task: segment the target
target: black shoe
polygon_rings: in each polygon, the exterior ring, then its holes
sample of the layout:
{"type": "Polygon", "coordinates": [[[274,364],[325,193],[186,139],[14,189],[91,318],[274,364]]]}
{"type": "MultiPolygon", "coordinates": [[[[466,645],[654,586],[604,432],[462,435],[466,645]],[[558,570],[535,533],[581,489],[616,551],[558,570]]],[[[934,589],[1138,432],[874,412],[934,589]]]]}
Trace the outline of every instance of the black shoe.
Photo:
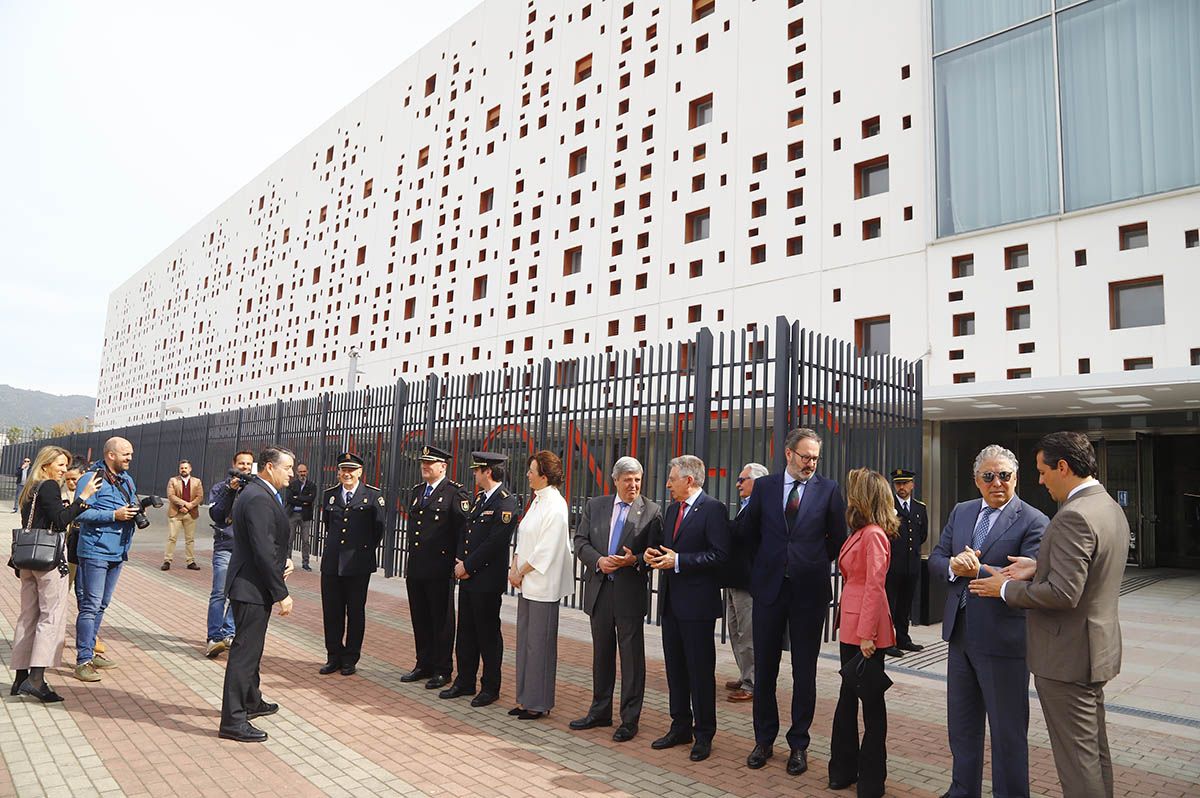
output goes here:
{"type": "Polygon", "coordinates": [[[510,716],[518,716],[526,710],[520,707],[514,707],[513,709],[509,710],[507,714],[510,716]]]}
{"type": "Polygon", "coordinates": [[[569,727],[574,730],[585,730],[600,727],[610,727],[614,724],[611,718],[606,720],[590,715],[574,720],[569,723],[569,727]]]}
{"type": "Polygon", "coordinates": [[[683,731],[679,732],[672,730],[662,737],[655,740],[651,743],[651,747],[656,750],[661,750],[670,748],[679,745],[692,743],[693,739],[692,735],[688,732],[683,731]]]}
{"type": "Polygon", "coordinates": [[[433,673],[415,667],[412,671],[404,674],[400,677],[400,681],[404,683],[410,683],[429,678],[433,673]]]}
{"type": "Polygon", "coordinates": [[[434,676],[427,681],[425,685],[425,689],[430,690],[437,689],[449,684],[450,680],[449,675],[440,674],[434,676]]]}
{"type": "Polygon", "coordinates": [[[900,648],[894,646],[883,649],[883,653],[888,656],[895,657],[900,657],[904,656],[904,652],[900,648]]]}
{"type": "Polygon", "coordinates": [[[895,647],[905,651],[914,652],[918,652],[923,650],[925,646],[908,641],[909,642],[899,643],[895,647]]]}
{"type": "Polygon", "coordinates": [[[614,732],[612,736],[613,741],[618,743],[627,742],[635,738],[638,732],[638,726],[633,724],[621,724],[614,732]]]}
{"type": "Polygon", "coordinates": [[[747,767],[751,769],[759,769],[765,766],[767,760],[773,756],[773,745],[768,745],[757,744],[747,758],[746,763],[747,767]]]}
{"type": "Polygon", "coordinates": [[[279,711],[279,705],[276,703],[264,702],[255,710],[247,712],[247,719],[250,720],[257,718],[274,714],[279,711]]]}
{"type": "Polygon", "coordinates": [[[451,685],[448,689],[443,690],[437,695],[441,699],[452,699],[464,696],[472,696],[476,694],[476,690],[460,686],[456,683],[451,685]]]}
{"type": "Polygon", "coordinates": [[[329,675],[340,669],[340,665],[337,663],[328,661],[317,671],[322,675],[329,675]]]}
{"type": "Polygon", "coordinates": [[[53,690],[48,683],[44,682],[40,688],[34,688],[27,679],[19,686],[18,694],[33,696],[43,703],[54,703],[63,701],[63,698],[53,690]]]}
{"type": "Polygon", "coordinates": [[[697,741],[693,746],[689,755],[689,759],[694,762],[702,761],[708,758],[711,753],[711,741],[697,741]]]}
{"type": "Polygon", "coordinates": [[[498,695],[494,693],[481,692],[473,698],[470,703],[470,706],[477,708],[488,706],[498,700],[498,695]]]}
{"type": "Polygon", "coordinates": [[[548,714],[544,712],[527,710],[523,710],[515,716],[521,720],[537,720],[548,714]]]}
{"type": "Polygon", "coordinates": [[[201,570],[200,566],[194,562],[192,562],[187,564],[187,569],[197,571],[201,570]]]}
{"type": "Polygon", "coordinates": [[[852,786],[857,782],[857,778],[853,778],[846,780],[836,780],[831,777],[828,783],[829,788],[832,790],[841,790],[846,789],[852,786]]]}
{"type": "Polygon", "coordinates": [[[793,749],[787,761],[787,774],[795,776],[803,773],[808,769],[806,749],[793,749]]]}
{"type": "Polygon", "coordinates": [[[171,563],[168,561],[164,561],[159,570],[165,571],[169,571],[171,567],[171,563]]]}
{"type": "Polygon", "coordinates": [[[302,570],[310,572],[312,571],[311,565],[305,562],[302,566],[302,570]]]}
{"type": "Polygon", "coordinates": [[[19,689],[21,685],[28,677],[29,673],[28,669],[19,669],[14,672],[15,677],[10,690],[10,695],[15,696],[19,694],[19,689]]]}
{"type": "Polygon", "coordinates": [[[344,676],[348,676],[352,675],[356,673],[356,665],[344,665],[340,667],[340,674],[344,676]]]}
{"type": "Polygon", "coordinates": [[[232,729],[220,728],[218,734],[220,738],[234,740],[240,742],[263,742],[267,740],[268,736],[266,732],[255,727],[247,722],[240,728],[232,729]]]}

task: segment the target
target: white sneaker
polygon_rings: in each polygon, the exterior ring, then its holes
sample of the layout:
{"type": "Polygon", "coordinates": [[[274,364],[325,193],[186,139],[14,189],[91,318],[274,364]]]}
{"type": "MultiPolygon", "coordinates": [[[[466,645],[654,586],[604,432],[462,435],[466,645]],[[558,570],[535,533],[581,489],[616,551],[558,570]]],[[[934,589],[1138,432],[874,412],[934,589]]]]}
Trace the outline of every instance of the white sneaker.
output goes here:
{"type": "Polygon", "coordinates": [[[206,647],[205,656],[209,658],[213,658],[228,649],[228,642],[225,640],[220,640],[218,641],[209,641],[206,647]]]}

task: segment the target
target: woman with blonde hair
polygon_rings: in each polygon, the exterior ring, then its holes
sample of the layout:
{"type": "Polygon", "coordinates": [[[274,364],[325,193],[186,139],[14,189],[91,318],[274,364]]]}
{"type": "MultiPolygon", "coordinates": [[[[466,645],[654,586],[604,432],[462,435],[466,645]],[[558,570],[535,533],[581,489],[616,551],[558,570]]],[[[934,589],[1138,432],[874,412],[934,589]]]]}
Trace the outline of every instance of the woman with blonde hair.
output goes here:
{"type": "MultiPolygon", "coordinates": [[[[61,535],[59,565],[44,572],[14,568],[21,581],[20,609],[14,630],[11,667],[16,672],[11,694],[31,695],[46,703],[61,701],[62,697],[45,682],[45,668],[59,665],[65,636],[64,615],[68,590],[65,538],[61,535]]],[[[70,452],[60,447],[47,445],[39,451],[30,469],[30,476],[18,498],[23,528],[52,530],[64,533],[76,516],[88,507],[87,501],[99,487],[95,479],[91,479],[68,505],[63,504],[62,483],[71,459],[70,452]]]]}
{"type": "Polygon", "coordinates": [[[844,581],[840,604],[839,642],[842,665],[858,671],[858,679],[844,678],[834,716],[829,773],[830,789],[844,789],[856,783],[858,797],[883,796],[886,777],[886,710],[881,682],[884,678],[882,649],[894,645],[895,637],[885,587],[890,558],[890,539],[898,535],[899,523],[889,483],[881,474],[864,467],[850,471],[847,481],[847,525],[853,531],[840,550],[838,562],[844,581]],[[861,699],[864,729],[861,746],[858,735],[858,704],[861,699]],[[873,684],[875,688],[860,692],[855,682],[873,684]],[[862,665],[850,663],[860,657],[862,665]]]}

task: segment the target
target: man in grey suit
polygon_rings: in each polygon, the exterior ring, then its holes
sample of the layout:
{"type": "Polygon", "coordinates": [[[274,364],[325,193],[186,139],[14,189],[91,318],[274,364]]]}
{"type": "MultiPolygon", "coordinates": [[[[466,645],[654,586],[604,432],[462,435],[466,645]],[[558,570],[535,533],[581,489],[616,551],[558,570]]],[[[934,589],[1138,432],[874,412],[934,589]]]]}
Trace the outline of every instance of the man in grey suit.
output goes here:
{"type": "Polygon", "coordinates": [[[1013,563],[995,576],[972,583],[971,591],[980,597],[1001,597],[1008,607],[1028,609],[1028,659],[1044,714],[1064,798],[1092,798],[1113,795],[1113,776],[1105,723],[1104,685],[1120,672],[1122,646],[1118,610],[1119,592],[1125,566],[1130,531],[1124,512],[1095,478],[1098,471],[1094,451],[1086,435],[1063,431],[1043,437],[1035,449],[1040,482],[1061,506],[1046,531],[1038,560],[1012,557],[1013,563]]]}
{"type": "Polygon", "coordinates": [[[1016,496],[1018,462],[1011,451],[995,444],[985,447],[974,460],[973,477],[982,498],[961,502],[953,508],[937,546],[929,557],[930,578],[950,580],[943,617],[943,637],[949,644],[947,675],[947,726],[953,760],[952,783],[944,798],[980,798],[982,791],[985,720],[990,728],[992,747],[992,787],[994,796],[1029,796],[1028,758],[1029,674],[1025,659],[1025,614],[975,597],[966,587],[972,580],[1008,565],[1012,556],[1035,557],[1048,522],[1045,515],[1016,496]]]}
{"type": "Polygon", "coordinates": [[[643,468],[633,457],[621,457],[614,465],[612,475],[617,494],[590,499],[585,506],[574,536],[575,554],[588,570],[584,590],[584,609],[590,619],[593,644],[593,700],[586,716],[570,722],[571,729],[580,730],[612,725],[612,706],[616,675],[616,655],[620,651],[621,679],[620,725],[612,736],[616,742],[630,741],[637,733],[645,686],[644,622],[648,607],[648,567],[644,565],[642,555],[654,534],[662,532],[662,513],[658,504],[646,501],[641,495],[643,468]]]}

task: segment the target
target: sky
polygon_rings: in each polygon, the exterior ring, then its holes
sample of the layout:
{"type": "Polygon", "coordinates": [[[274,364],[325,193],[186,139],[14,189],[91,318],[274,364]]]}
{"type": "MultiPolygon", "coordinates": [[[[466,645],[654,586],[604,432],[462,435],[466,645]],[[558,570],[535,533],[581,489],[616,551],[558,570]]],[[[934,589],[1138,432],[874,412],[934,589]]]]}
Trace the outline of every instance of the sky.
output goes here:
{"type": "Polygon", "coordinates": [[[338,0],[209,0],[202,2],[0,0],[0,222],[0,314],[5,345],[0,360],[0,383],[57,394],[96,395],[108,295],[187,230],[331,116],[478,4],[480,0],[338,0]]]}

